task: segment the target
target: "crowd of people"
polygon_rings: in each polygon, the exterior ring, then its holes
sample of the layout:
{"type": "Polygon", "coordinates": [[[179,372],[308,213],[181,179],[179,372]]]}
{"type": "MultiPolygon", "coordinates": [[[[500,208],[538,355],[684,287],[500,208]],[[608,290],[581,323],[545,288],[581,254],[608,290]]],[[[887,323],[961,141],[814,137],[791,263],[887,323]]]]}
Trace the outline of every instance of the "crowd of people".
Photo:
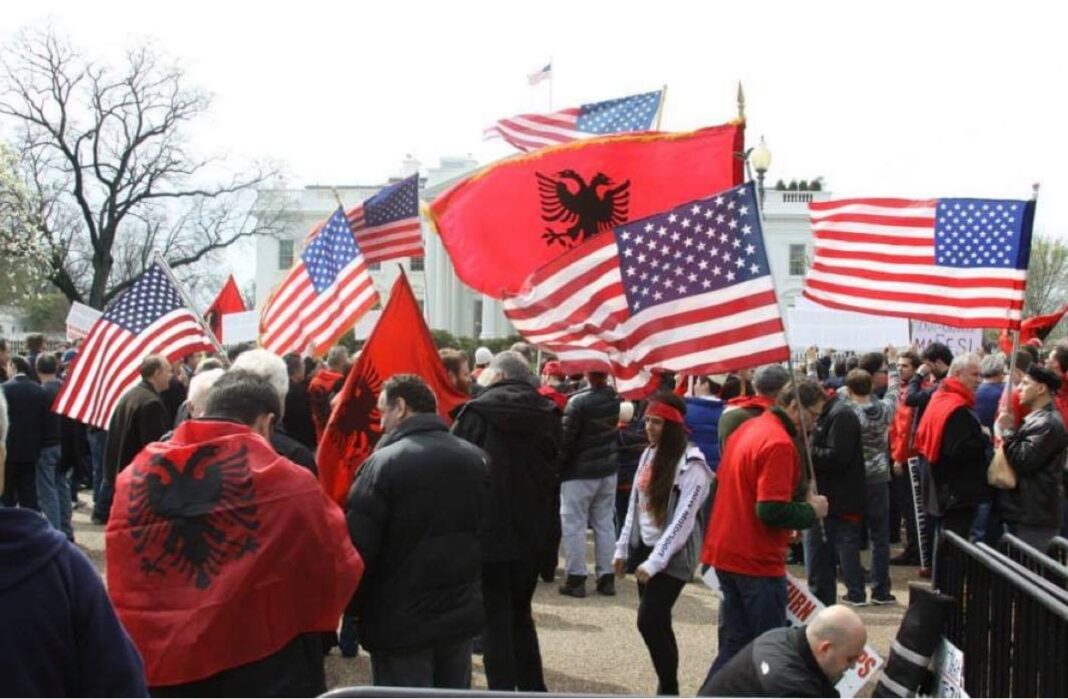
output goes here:
{"type": "Polygon", "coordinates": [[[701,572],[720,594],[717,649],[699,693],[706,696],[835,696],[834,684],[864,651],[866,629],[851,607],[895,604],[889,566],[914,566],[919,577],[930,576],[919,555],[941,529],[992,542],[1007,530],[1041,551],[1067,527],[1068,345],[1022,347],[1012,358],[994,352],[953,354],[944,344],[850,356],[810,348],[796,373],[777,363],[727,375],[677,377],[664,372],[659,389],[641,401],[622,400],[605,373],[566,374],[558,361],[542,362],[524,342],[504,352],[440,350],[447,376],[470,400],[445,417],[425,379],[408,373],[385,378],[376,406],[382,438],[356,474],[343,509],[317,483],[316,451],[353,361],[345,346],[331,347],[323,361],[240,346],[224,356],[191,355],[173,363],[155,354],[141,359],[139,383],[122,396],[106,430],[90,429],[49,410],[77,348],[51,352],[35,337],[25,358],[1,345],[0,444],[4,447],[0,548],[0,672],[16,694],[311,696],[326,690],[323,657],[336,644],[344,657],[369,652],[372,683],[383,686],[469,688],[473,653],[482,653],[489,690],[547,692],[532,602],[539,579],[554,582],[561,557],[560,596],[615,595],[618,579],[633,574],[640,598],[635,621],[657,677],[657,694],[680,693],[672,610],[686,584],[701,572]],[[91,490],[93,523],[106,526],[107,590],[74,541],[71,513],[81,486],[91,490]],[[826,607],[803,629],[787,629],[787,563],[804,564],[808,587],[826,607]],[[912,477],[918,477],[928,531],[917,532],[912,477]],[[1013,476],[1011,487],[987,479],[993,461],[1013,476]],[[592,587],[587,547],[587,532],[592,532],[592,587]]]}

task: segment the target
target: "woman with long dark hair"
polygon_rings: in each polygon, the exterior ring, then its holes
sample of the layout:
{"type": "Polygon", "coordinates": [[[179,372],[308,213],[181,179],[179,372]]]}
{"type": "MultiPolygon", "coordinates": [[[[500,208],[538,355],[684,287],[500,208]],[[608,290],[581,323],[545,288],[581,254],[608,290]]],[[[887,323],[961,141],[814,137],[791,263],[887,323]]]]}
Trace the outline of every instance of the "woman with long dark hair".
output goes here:
{"type": "Polygon", "coordinates": [[[702,533],[695,525],[696,518],[707,496],[713,476],[700,450],[688,440],[684,420],[686,405],[681,398],[669,392],[659,392],[651,399],[645,413],[645,426],[650,445],[643,453],[636,474],[623,527],[616,545],[614,565],[617,577],[633,571],[637,580],[640,600],[637,625],[651,656],[658,679],[657,695],[678,695],[678,651],[671,619],[672,608],[697,565],[702,533]]]}

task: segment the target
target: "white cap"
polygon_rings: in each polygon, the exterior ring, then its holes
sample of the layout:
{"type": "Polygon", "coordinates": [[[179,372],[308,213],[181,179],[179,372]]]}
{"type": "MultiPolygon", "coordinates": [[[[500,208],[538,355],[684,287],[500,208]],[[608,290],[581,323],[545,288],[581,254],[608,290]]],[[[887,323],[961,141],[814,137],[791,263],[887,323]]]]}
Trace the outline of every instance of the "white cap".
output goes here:
{"type": "Polygon", "coordinates": [[[488,348],[483,346],[476,349],[474,362],[476,366],[488,365],[493,359],[493,354],[488,348]]]}

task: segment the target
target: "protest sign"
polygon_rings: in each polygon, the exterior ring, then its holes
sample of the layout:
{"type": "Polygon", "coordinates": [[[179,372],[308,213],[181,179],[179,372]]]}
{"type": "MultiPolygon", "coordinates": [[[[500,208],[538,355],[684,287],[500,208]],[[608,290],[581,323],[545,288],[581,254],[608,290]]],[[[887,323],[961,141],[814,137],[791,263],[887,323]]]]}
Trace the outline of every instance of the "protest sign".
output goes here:
{"type": "Polygon", "coordinates": [[[974,328],[959,328],[922,321],[912,321],[912,340],[918,347],[921,352],[929,345],[934,342],[939,342],[947,345],[954,355],[966,352],[978,352],[982,346],[982,329],[974,328]]]}
{"type": "Polygon", "coordinates": [[[69,342],[78,339],[86,337],[91,327],[102,314],[102,312],[76,301],[72,303],[66,319],[66,337],[69,342]]]}
{"type": "Polygon", "coordinates": [[[256,310],[236,313],[230,313],[222,315],[222,334],[226,344],[230,345],[258,340],[260,313],[256,310]]]}

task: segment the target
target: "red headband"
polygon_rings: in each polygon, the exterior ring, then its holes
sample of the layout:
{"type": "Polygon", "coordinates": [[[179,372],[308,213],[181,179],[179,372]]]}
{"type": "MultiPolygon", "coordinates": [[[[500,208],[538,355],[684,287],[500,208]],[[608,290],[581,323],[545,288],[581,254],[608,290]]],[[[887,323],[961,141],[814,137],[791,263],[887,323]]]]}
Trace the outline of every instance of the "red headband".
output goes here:
{"type": "Polygon", "coordinates": [[[682,413],[677,409],[671,406],[661,402],[651,402],[646,411],[645,415],[659,417],[665,420],[681,424],[685,422],[682,413]]]}

